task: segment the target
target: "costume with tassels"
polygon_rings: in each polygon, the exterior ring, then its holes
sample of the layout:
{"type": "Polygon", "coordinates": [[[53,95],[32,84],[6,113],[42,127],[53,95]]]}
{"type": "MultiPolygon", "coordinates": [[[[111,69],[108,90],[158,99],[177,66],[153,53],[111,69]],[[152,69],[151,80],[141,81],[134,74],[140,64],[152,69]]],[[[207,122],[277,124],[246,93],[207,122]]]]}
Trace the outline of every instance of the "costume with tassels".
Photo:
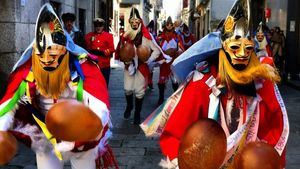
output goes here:
{"type": "Polygon", "coordinates": [[[257,28],[256,34],[254,39],[256,43],[256,47],[255,48],[257,57],[258,57],[261,63],[265,63],[274,66],[273,54],[272,53],[271,47],[267,38],[266,34],[266,30],[263,29],[266,27],[262,22],[259,25],[258,30],[257,28]]]}
{"type": "Polygon", "coordinates": [[[124,75],[124,87],[126,100],[127,104],[126,109],[124,113],[124,118],[129,119],[131,115],[131,112],[133,108],[133,99],[135,95],[135,104],[134,121],[133,123],[137,125],[140,124],[140,114],[142,107],[143,100],[147,86],[147,82],[150,71],[148,65],[156,59],[160,54],[160,50],[155,44],[153,39],[146,27],[145,27],[137,9],[133,7],[131,10],[129,21],[130,26],[126,32],[122,36],[116,50],[115,57],[117,60],[121,59],[119,55],[128,55],[121,52],[121,48],[127,43],[133,44],[134,55],[132,59],[128,62],[124,62],[125,66],[124,75]],[[138,57],[137,52],[137,48],[143,46],[149,50],[149,55],[148,59],[143,61],[138,57]]]}
{"type": "Polygon", "coordinates": [[[221,32],[214,32],[209,34],[190,48],[173,62],[172,67],[173,72],[184,82],[180,85],[178,90],[169,98],[142,123],[141,126],[147,136],[160,136],[160,145],[163,155],[167,157],[167,161],[162,161],[161,165],[166,168],[178,168],[177,161],[180,141],[186,130],[189,126],[200,119],[209,118],[216,120],[222,127],[227,137],[227,153],[221,168],[232,168],[235,155],[249,142],[258,141],[262,141],[272,145],[281,157],[281,166],[285,167],[285,160],[286,146],[289,133],[289,124],[286,109],[276,83],[280,80],[277,72],[272,66],[260,63],[254,51],[254,41],[249,35],[249,31],[248,27],[250,14],[248,13],[250,6],[248,0],[237,0],[226,19],[221,32]]]}
{"type": "Polygon", "coordinates": [[[185,50],[184,47],[181,36],[178,35],[174,30],[175,28],[171,17],[169,16],[164,27],[162,34],[158,36],[158,42],[163,52],[171,57],[172,59],[169,63],[166,62],[160,65],[159,81],[158,82],[159,94],[158,105],[160,105],[164,100],[164,93],[166,86],[166,84],[171,77],[172,86],[174,91],[177,90],[178,86],[178,82],[172,73],[170,67],[172,63],[179,55],[181,53],[185,50]]]}
{"type": "Polygon", "coordinates": [[[108,145],[108,140],[111,136],[110,126],[111,127],[109,98],[104,79],[94,60],[95,58],[80,47],[74,44],[71,38],[63,29],[59,20],[50,4],[45,4],[41,9],[37,19],[36,30],[36,38],[25,51],[15,66],[9,78],[9,82],[6,93],[0,102],[0,130],[12,132],[16,138],[30,147],[35,151],[37,159],[37,168],[42,169],[63,169],[63,161],[70,160],[72,168],[87,168],[85,169],[107,168],[111,166],[118,168],[112,152],[108,145]],[[78,100],[88,107],[101,119],[103,130],[99,136],[92,141],[80,142],[76,141],[70,142],[56,139],[48,130],[45,124],[45,117],[48,111],[55,103],[60,102],[67,99],[78,100]]]}

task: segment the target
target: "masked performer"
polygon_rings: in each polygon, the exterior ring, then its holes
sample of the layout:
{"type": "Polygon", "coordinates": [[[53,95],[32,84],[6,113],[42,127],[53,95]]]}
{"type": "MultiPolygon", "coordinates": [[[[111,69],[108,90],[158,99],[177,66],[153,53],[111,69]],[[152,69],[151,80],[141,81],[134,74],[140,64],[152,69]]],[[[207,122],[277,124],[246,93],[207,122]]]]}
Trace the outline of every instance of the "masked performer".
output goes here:
{"type": "Polygon", "coordinates": [[[200,119],[209,118],[216,120],[222,127],[227,137],[227,153],[222,167],[226,168],[232,166],[232,162],[235,154],[244,146],[248,143],[254,141],[262,141],[267,143],[275,148],[281,157],[281,163],[284,168],[285,164],[285,151],[289,130],[288,118],[284,104],[276,84],[280,79],[277,73],[272,66],[260,63],[254,51],[254,42],[249,33],[249,12],[250,6],[248,0],[237,0],[231,10],[225,21],[221,32],[215,32],[208,35],[196,43],[173,62],[172,69],[177,76],[186,80],[179,88],[174,95],[169,98],[164,106],[160,109],[163,117],[159,125],[156,129],[150,126],[154,122],[147,119],[141,126],[147,135],[160,135],[160,146],[163,154],[170,159],[164,164],[169,168],[176,168],[180,141],[187,128],[192,124],[200,119]],[[244,143],[242,138],[247,138],[244,143]]]}
{"type": "Polygon", "coordinates": [[[124,76],[124,87],[127,105],[124,114],[124,119],[129,119],[133,108],[133,98],[135,94],[135,105],[134,120],[134,124],[140,124],[140,114],[142,107],[143,100],[145,92],[147,86],[147,82],[149,74],[149,69],[147,64],[152,62],[160,55],[160,51],[158,47],[154,43],[152,38],[149,32],[146,27],[145,27],[137,9],[132,7],[129,20],[130,26],[121,38],[116,51],[116,59],[119,59],[123,61],[125,65],[124,76]],[[147,56],[142,58],[143,57],[138,56],[139,50],[143,48],[142,55],[147,56]],[[130,49],[125,52],[123,48],[130,49]],[[128,60],[123,60],[125,56],[128,60]],[[132,54],[132,56],[128,55],[132,54]]]}
{"type": "Polygon", "coordinates": [[[181,36],[182,40],[185,50],[186,50],[195,43],[195,38],[193,34],[191,34],[191,32],[189,30],[188,26],[185,24],[183,24],[182,27],[182,31],[181,36]]]}
{"type": "Polygon", "coordinates": [[[159,42],[158,42],[163,52],[168,55],[172,57],[172,61],[168,63],[164,63],[160,65],[160,70],[158,86],[159,90],[159,94],[158,105],[162,104],[164,100],[164,93],[166,86],[167,81],[171,78],[173,90],[175,91],[178,87],[178,82],[171,72],[170,66],[175,58],[181,53],[185,50],[182,41],[181,37],[174,31],[174,25],[171,17],[168,17],[164,29],[162,33],[158,38],[159,42]]]}
{"type": "Polygon", "coordinates": [[[266,63],[274,66],[274,61],[273,61],[271,48],[268,41],[266,37],[266,34],[264,30],[263,30],[265,26],[261,22],[257,30],[255,37],[256,46],[255,48],[257,57],[258,57],[261,63],[266,63]]]}
{"type": "Polygon", "coordinates": [[[15,66],[12,72],[6,93],[0,103],[0,130],[11,132],[16,138],[32,148],[36,154],[37,166],[38,169],[63,169],[63,161],[70,160],[72,169],[78,168],[93,169],[107,167],[113,165],[117,167],[112,152],[107,143],[108,139],[111,135],[109,127],[111,127],[108,92],[105,83],[105,81],[96,63],[92,61],[84,49],[74,44],[71,38],[64,30],[61,23],[50,4],[45,4],[40,10],[35,29],[36,33],[35,39],[29,47],[28,47],[15,66]],[[92,110],[102,121],[103,131],[94,140],[81,142],[77,141],[69,142],[57,139],[50,134],[45,124],[45,117],[49,109],[57,103],[67,99],[80,101],[92,110]]]}

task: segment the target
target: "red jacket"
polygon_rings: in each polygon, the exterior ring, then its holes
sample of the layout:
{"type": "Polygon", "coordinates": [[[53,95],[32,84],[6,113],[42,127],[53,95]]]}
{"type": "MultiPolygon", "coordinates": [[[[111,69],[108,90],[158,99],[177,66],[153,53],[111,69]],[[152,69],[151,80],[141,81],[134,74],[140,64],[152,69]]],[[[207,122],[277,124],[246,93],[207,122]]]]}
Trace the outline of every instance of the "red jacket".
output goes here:
{"type": "Polygon", "coordinates": [[[98,63],[101,69],[102,68],[110,67],[110,59],[115,51],[112,34],[104,31],[100,34],[93,32],[88,33],[85,37],[86,47],[89,52],[93,54],[98,56],[98,63]]]}

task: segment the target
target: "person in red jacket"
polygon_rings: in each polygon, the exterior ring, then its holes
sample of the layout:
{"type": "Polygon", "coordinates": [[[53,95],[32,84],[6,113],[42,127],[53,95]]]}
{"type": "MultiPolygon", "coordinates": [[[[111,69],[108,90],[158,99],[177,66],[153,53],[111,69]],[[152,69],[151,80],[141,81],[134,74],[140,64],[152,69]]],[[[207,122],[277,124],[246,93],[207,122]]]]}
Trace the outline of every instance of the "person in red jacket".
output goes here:
{"type": "MultiPolygon", "coordinates": [[[[222,165],[220,168],[232,168],[233,163],[236,156],[248,143],[256,141],[262,141],[272,146],[278,153],[281,157],[281,167],[284,168],[285,164],[285,153],[287,141],[289,133],[289,124],[286,110],[281,96],[276,83],[280,81],[280,77],[277,71],[270,65],[260,63],[254,51],[254,41],[249,32],[250,9],[250,4],[248,0],[236,0],[236,1],[225,21],[221,32],[215,32],[211,33],[196,43],[173,62],[172,67],[173,72],[179,77],[186,79],[179,88],[174,95],[172,95],[162,107],[158,108],[160,112],[158,117],[162,117],[157,129],[153,130],[154,125],[148,128],[150,132],[146,128],[147,123],[152,124],[151,120],[147,119],[141,126],[147,135],[151,134],[154,135],[160,134],[160,145],[162,154],[170,159],[161,163],[166,168],[176,168],[180,143],[182,138],[189,126],[201,119],[209,118],[215,120],[222,126],[227,138],[227,152],[222,165]],[[184,76],[181,76],[186,69],[192,70],[184,76]],[[195,67],[188,67],[191,65],[195,67]]],[[[210,150],[205,147],[197,152],[210,150]]]]}
{"type": "Polygon", "coordinates": [[[133,123],[136,125],[140,125],[140,114],[142,107],[144,97],[146,88],[148,83],[147,82],[150,71],[149,70],[148,64],[152,63],[161,53],[159,49],[155,44],[149,32],[146,27],[145,27],[137,9],[133,7],[131,10],[129,20],[130,26],[120,39],[120,41],[117,46],[115,58],[121,60],[120,55],[126,55],[129,53],[121,53],[121,48],[127,43],[132,44],[132,50],[136,50],[134,57],[129,61],[124,61],[125,66],[124,73],[124,87],[127,105],[124,114],[124,119],[129,119],[133,108],[133,97],[135,94],[135,106],[134,119],[133,123]],[[137,54],[137,48],[144,47],[148,49],[149,51],[147,60],[142,60],[137,54]]]}
{"type": "Polygon", "coordinates": [[[175,58],[181,53],[185,50],[183,45],[182,38],[175,32],[175,28],[171,17],[169,16],[167,20],[164,28],[162,34],[158,36],[158,43],[164,53],[172,57],[172,61],[168,63],[164,63],[160,65],[160,71],[158,85],[159,90],[159,94],[158,105],[162,104],[164,100],[164,93],[166,86],[167,81],[171,78],[173,90],[175,91],[178,87],[178,82],[171,72],[170,66],[175,58]]]}
{"type": "Polygon", "coordinates": [[[85,36],[86,47],[89,52],[97,56],[98,56],[98,64],[100,67],[102,73],[105,78],[107,85],[109,84],[110,70],[110,60],[112,56],[112,55],[115,51],[113,39],[113,35],[105,31],[104,32],[105,21],[101,18],[95,18],[93,22],[94,26],[94,31],[89,33],[85,36]]]}

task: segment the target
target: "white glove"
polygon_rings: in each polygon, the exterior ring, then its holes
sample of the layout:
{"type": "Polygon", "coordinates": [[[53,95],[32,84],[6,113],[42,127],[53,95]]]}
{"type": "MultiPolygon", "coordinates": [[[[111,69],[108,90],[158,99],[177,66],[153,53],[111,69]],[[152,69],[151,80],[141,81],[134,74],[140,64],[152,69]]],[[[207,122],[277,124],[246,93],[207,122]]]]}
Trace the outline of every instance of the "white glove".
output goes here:
{"type": "Polygon", "coordinates": [[[159,166],[163,168],[164,169],[179,169],[178,163],[178,159],[176,158],[171,161],[170,160],[168,157],[167,158],[166,160],[162,159],[159,164],[159,166]]]}
{"type": "Polygon", "coordinates": [[[170,55],[165,54],[162,56],[164,56],[166,63],[168,63],[172,61],[172,57],[168,56],[170,55]]]}
{"type": "Polygon", "coordinates": [[[71,151],[75,146],[75,142],[74,142],[63,141],[55,145],[55,148],[60,152],[64,152],[71,151]]]}
{"type": "Polygon", "coordinates": [[[160,65],[164,63],[169,63],[171,61],[167,62],[167,60],[163,59],[157,62],[159,65],[160,65]]]}

